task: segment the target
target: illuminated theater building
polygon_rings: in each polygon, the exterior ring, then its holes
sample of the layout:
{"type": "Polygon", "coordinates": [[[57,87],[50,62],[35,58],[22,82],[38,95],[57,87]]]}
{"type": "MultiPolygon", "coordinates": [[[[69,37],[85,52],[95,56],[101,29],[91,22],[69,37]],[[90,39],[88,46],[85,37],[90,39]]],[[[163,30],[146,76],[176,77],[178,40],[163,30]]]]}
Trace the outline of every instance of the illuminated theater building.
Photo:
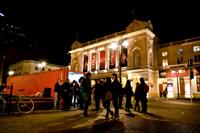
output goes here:
{"type": "Polygon", "coordinates": [[[191,97],[189,90],[191,89],[193,96],[198,96],[198,93],[200,93],[200,79],[198,76],[198,64],[200,61],[200,44],[198,41],[193,39],[182,42],[182,41],[163,45],[159,45],[154,33],[152,31],[153,28],[150,21],[146,22],[138,20],[134,20],[124,31],[119,32],[90,41],[85,43],[81,43],[77,41],[74,42],[71,47],[73,49],[70,51],[71,57],[71,61],[70,65],[71,70],[79,71],[84,72],[92,72],[92,80],[103,78],[110,76],[114,73],[121,75],[121,82],[124,87],[126,80],[130,80],[134,91],[135,89],[136,82],[139,82],[139,77],[144,77],[146,83],[149,85],[150,89],[148,96],[151,97],[159,97],[161,91],[168,89],[168,97],[191,97]],[[194,72],[194,77],[191,81],[191,83],[188,87],[188,83],[190,83],[189,70],[187,66],[188,59],[192,57],[194,63],[192,68],[191,68],[194,72]]]}

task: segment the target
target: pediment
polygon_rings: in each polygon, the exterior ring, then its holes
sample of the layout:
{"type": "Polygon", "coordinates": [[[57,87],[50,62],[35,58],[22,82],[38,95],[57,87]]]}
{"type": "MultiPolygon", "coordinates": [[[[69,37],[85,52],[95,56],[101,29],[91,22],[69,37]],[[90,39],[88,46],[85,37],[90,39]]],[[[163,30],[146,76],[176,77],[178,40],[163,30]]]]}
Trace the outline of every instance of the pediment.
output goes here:
{"type": "Polygon", "coordinates": [[[74,41],[74,42],[71,46],[71,48],[72,50],[82,47],[82,44],[80,42],[76,41],[74,41]]]}
{"type": "Polygon", "coordinates": [[[147,28],[151,30],[152,32],[153,28],[152,24],[150,20],[146,22],[147,21],[143,21],[135,19],[134,21],[133,19],[133,22],[129,24],[127,28],[126,27],[127,32],[131,32],[143,29],[147,28]]]}

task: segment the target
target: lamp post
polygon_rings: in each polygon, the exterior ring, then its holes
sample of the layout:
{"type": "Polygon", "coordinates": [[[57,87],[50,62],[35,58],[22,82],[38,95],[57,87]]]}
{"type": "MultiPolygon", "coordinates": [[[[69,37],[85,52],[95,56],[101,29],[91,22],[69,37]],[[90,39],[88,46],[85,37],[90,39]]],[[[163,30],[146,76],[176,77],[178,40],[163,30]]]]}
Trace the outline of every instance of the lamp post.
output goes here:
{"type": "Polygon", "coordinates": [[[178,81],[179,76],[178,75],[179,73],[176,69],[177,82],[177,98],[180,98],[179,91],[179,79],[178,81]]]}
{"type": "Polygon", "coordinates": [[[171,72],[176,74],[177,82],[177,98],[180,98],[180,89],[179,84],[180,86],[179,79],[179,74],[183,73],[183,70],[181,69],[176,69],[173,71],[171,72]]]}

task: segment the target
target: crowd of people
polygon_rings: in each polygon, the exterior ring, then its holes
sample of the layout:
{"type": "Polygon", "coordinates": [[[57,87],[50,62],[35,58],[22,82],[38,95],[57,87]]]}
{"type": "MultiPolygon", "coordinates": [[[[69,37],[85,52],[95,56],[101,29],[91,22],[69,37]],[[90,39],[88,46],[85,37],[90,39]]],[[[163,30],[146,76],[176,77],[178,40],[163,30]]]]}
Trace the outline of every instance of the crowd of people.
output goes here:
{"type": "Polygon", "coordinates": [[[117,74],[113,73],[111,78],[109,77],[95,80],[95,85],[91,87],[91,73],[87,72],[85,76],[80,78],[78,82],[74,80],[71,84],[68,78],[64,83],[61,83],[61,80],[58,80],[54,87],[55,97],[54,108],[57,109],[68,110],[72,107],[76,108],[80,108],[83,112],[83,116],[88,116],[88,109],[91,104],[91,100],[92,92],[94,92],[94,96],[95,106],[97,113],[101,108],[101,103],[106,110],[106,114],[105,116],[107,120],[110,116],[113,117],[119,117],[119,108],[122,108],[122,101],[124,94],[126,98],[125,109],[125,110],[130,113],[130,110],[132,106],[136,112],[137,111],[140,112],[147,113],[147,94],[149,90],[149,88],[142,77],[140,79],[140,83],[137,83],[134,93],[133,91],[130,80],[127,80],[126,84],[124,88],[122,88],[122,86],[118,80],[117,74]],[[135,101],[133,104],[131,98],[134,97],[135,101]],[[111,109],[111,103],[113,104],[114,110],[111,109]],[[61,98],[62,100],[62,107],[61,104],[61,98]],[[141,111],[140,107],[142,107],[141,111]],[[133,106],[135,104],[134,108],[133,106]]]}

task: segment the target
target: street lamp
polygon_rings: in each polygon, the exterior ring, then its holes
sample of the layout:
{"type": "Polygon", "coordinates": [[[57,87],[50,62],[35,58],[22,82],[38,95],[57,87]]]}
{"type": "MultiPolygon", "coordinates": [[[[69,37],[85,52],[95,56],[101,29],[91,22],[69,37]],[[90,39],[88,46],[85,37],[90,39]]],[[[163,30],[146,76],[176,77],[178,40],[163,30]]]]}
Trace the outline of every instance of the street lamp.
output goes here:
{"type": "Polygon", "coordinates": [[[39,63],[38,66],[41,70],[42,72],[42,69],[46,66],[46,62],[42,61],[44,62],[39,63]]]}
{"type": "Polygon", "coordinates": [[[119,40],[118,44],[117,42],[113,42],[110,46],[109,49],[110,47],[113,51],[114,50],[118,48],[118,56],[119,54],[118,59],[118,65],[119,77],[119,81],[121,84],[121,74],[122,60],[122,47],[127,48],[129,44],[128,40],[126,39],[121,39],[123,40],[119,40]]]}
{"type": "Polygon", "coordinates": [[[13,72],[12,70],[8,72],[8,75],[11,76],[14,74],[14,70],[13,72]]]}

